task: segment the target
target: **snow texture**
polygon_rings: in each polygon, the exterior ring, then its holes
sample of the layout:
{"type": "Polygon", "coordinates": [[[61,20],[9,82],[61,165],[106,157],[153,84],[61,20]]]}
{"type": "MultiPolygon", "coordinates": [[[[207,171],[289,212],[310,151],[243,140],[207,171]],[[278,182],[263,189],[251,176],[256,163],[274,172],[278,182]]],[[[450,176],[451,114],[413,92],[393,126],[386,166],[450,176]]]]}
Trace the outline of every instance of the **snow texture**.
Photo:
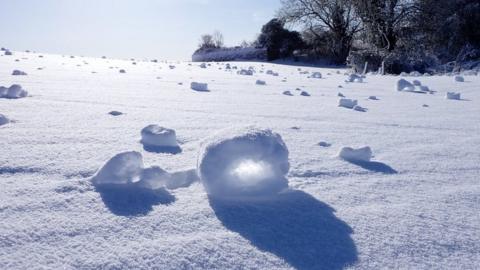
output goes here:
{"type": "Polygon", "coordinates": [[[288,150],[280,135],[269,130],[248,127],[228,130],[218,133],[204,143],[199,154],[198,165],[198,174],[207,192],[210,196],[223,198],[258,197],[274,195],[288,187],[288,181],[285,177],[289,170],[288,150]]]}
{"type": "Polygon", "coordinates": [[[341,83],[349,70],[339,67],[301,67],[325,75],[322,79],[308,79],[297,70],[302,63],[230,62],[231,70],[225,70],[227,63],[213,63],[206,69],[200,69],[195,63],[178,61],[161,61],[157,63],[136,59],[137,66],[127,60],[31,53],[13,51],[15,57],[0,56],[0,84],[5,95],[11,84],[19,84],[34,95],[24,99],[0,99],[0,113],[13,120],[0,128],[0,269],[316,269],[320,270],[415,269],[477,269],[480,258],[480,164],[480,77],[473,71],[462,84],[445,74],[414,77],[433,90],[426,94],[406,94],[394,91],[398,76],[371,75],[361,84],[341,83]],[[224,200],[208,195],[197,174],[198,153],[203,139],[233,125],[273,127],[289,148],[288,189],[270,197],[224,200]],[[108,159],[127,150],[142,153],[144,166],[138,179],[161,179],[123,184],[94,185],[90,180],[108,159]],[[141,129],[152,123],[175,129],[182,152],[175,154],[146,151],[139,142],[141,129]],[[369,145],[376,156],[367,162],[347,161],[337,157],[341,146],[358,146],[369,145]],[[339,90],[350,99],[368,104],[368,114],[338,108],[339,90]],[[213,91],[208,95],[189,90],[191,81],[208,82],[213,91]],[[297,97],[304,88],[313,95],[308,98],[284,96],[282,92],[289,89],[297,97]],[[258,72],[251,76],[238,76],[235,71],[252,66],[258,72]],[[461,91],[461,101],[445,100],[445,94],[461,91]],[[10,76],[13,69],[28,71],[28,76],[10,76]],[[252,85],[258,78],[269,83],[259,88],[252,85]],[[113,110],[123,111],[124,115],[115,118],[107,113],[113,110]],[[260,70],[278,72],[282,77],[273,77],[260,70]],[[318,146],[319,141],[327,142],[331,147],[318,146]],[[375,95],[379,101],[364,100],[375,95]],[[119,74],[118,69],[126,69],[128,74],[119,74]]]}

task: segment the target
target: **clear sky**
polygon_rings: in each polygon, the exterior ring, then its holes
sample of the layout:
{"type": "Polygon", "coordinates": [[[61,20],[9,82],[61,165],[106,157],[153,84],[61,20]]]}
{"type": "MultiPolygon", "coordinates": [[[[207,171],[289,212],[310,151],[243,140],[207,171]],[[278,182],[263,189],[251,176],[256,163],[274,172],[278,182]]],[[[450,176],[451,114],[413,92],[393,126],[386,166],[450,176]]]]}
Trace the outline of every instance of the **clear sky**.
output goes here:
{"type": "Polygon", "coordinates": [[[224,34],[226,45],[237,45],[243,40],[251,41],[260,30],[261,26],[273,17],[280,5],[280,0],[0,0],[0,46],[7,47],[13,50],[32,50],[48,53],[70,54],[90,56],[104,56],[123,58],[151,58],[174,60],[188,60],[197,46],[200,35],[218,30],[224,34]]]}

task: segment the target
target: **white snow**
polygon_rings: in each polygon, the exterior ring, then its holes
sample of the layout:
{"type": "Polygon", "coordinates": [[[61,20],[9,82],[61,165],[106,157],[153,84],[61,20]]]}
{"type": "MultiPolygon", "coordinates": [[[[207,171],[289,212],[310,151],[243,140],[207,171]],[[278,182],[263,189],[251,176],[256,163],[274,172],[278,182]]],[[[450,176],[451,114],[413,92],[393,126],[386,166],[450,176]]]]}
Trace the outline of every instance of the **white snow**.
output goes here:
{"type": "Polygon", "coordinates": [[[372,151],[370,147],[369,146],[365,146],[365,147],[355,149],[350,147],[344,147],[340,150],[338,155],[339,157],[348,161],[362,161],[365,162],[365,161],[369,162],[372,156],[372,151]]]}
{"type": "MultiPolygon", "coordinates": [[[[74,57],[13,51],[15,57],[0,56],[0,85],[20,84],[33,95],[23,99],[0,99],[0,113],[16,122],[0,126],[0,269],[368,269],[477,269],[480,256],[479,228],[480,166],[480,76],[465,77],[465,83],[455,82],[453,76],[439,75],[414,77],[433,90],[427,94],[403,94],[392,90],[399,76],[368,75],[363,84],[342,83],[343,89],[337,88],[349,71],[338,67],[304,67],[310,71],[325,74],[321,80],[310,79],[296,71],[300,63],[230,62],[232,71],[218,70],[223,64],[211,63],[212,68],[200,69],[198,63],[163,61],[156,63],[136,59],[137,65],[128,60],[74,57]],[[281,136],[289,151],[288,189],[275,195],[222,201],[207,193],[196,172],[199,151],[205,138],[232,125],[270,127],[281,136]],[[144,164],[140,174],[132,184],[110,184],[95,186],[90,180],[106,161],[124,151],[141,153],[144,164]],[[174,154],[150,151],[139,142],[141,129],[152,123],[175,129],[182,152],[174,154]],[[337,157],[341,146],[359,146],[369,145],[376,156],[369,161],[346,161],[337,157]],[[338,108],[338,91],[369,108],[366,114],[338,108]],[[191,81],[208,82],[212,92],[204,94],[189,90],[191,81]],[[257,71],[253,76],[238,76],[236,71],[251,66],[257,71]],[[460,92],[462,101],[445,100],[446,92],[460,92]],[[10,76],[13,69],[28,71],[28,76],[10,76]],[[279,79],[259,71],[271,70],[283,75],[279,79]],[[259,78],[269,83],[261,88],[252,84],[259,78]],[[124,112],[123,116],[113,117],[107,113],[113,110],[124,112]],[[298,96],[303,89],[313,95],[307,98],[298,96]],[[281,93],[288,89],[296,95],[290,98],[281,93]],[[320,141],[327,142],[331,147],[318,146],[320,141]],[[364,100],[375,95],[379,101],[364,100]],[[126,69],[128,74],[119,74],[118,69],[126,69]]],[[[263,162],[246,163],[232,170],[233,175],[254,179],[269,171],[263,162]]],[[[220,142],[232,136],[219,136],[220,142]]]]}
{"type": "Polygon", "coordinates": [[[288,150],[280,135],[269,130],[249,127],[227,130],[215,134],[202,145],[198,160],[198,174],[208,194],[215,197],[228,198],[268,196],[273,195],[288,187],[288,181],[285,177],[289,169],[288,150]]]}
{"type": "Polygon", "coordinates": [[[205,92],[209,91],[208,86],[208,84],[206,83],[195,82],[191,82],[191,86],[190,84],[191,89],[196,91],[205,92]]]}
{"type": "Polygon", "coordinates": [[[141,143],[147,146],[164,147],[179,147],[176,139],[176,134],[175,130],[159,126],[159,125],[152,124],[147,126],[141,130],[141,143]]]}

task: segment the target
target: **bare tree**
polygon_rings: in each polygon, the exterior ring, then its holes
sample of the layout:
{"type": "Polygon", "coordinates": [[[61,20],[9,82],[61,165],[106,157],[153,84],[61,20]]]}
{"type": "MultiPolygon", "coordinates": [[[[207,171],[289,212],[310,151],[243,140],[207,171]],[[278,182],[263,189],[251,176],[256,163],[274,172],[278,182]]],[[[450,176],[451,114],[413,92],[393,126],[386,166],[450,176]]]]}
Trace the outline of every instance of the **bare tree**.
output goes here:
{"type": "Polygon", "coordinates": [[[223,47],[224,43],[224,38],[222,33],[217,30],[213,34],[213,41],[215,45],[215,47],[219,48],[223,47]]]}
{"type": "Polygon", "coordinates": [[[301,25],[309,32],[318,39],[324,39],[327,35],[329,40],[331,53],[336,62],[343,63],[348,55],[351,47],[354,35],[360,30],[361,24],[354,11],[352,0],[282,0],[282,7],[278,13],[279,16],[287,22],[301,25]],[[324,34],[328,31],[328,35],[324,34]]]}
{"type": "Polygon", "coordinates": [[[358,14],[363,22],[366,31],[371,43],[374,44],[377,48],[384,49],[391,51],[395,49],[398,38],[398,34],[401,28],[405,26],[408,16],[412,14],[414,1],[412,0],[353,0],[354,4],[358,14]]]}
{"type": "Polygon", "coordinates": [[[213,36],[209,34],[205,34],[200,37],[199,46],[200,49],[214,48],[216,47],[213,36]]]}

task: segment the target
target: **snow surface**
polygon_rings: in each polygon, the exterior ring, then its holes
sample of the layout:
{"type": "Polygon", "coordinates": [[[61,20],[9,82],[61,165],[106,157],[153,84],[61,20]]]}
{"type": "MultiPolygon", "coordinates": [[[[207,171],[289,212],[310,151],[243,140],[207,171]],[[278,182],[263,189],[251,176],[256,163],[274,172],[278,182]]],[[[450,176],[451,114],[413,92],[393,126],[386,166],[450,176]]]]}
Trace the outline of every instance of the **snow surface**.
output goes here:
{"type": "MultiPolygon", "coordinates": [[[[223,62],[205,69],[183,62],[153,62],[137,60],[137,66],[124,60],[78,57],[72,58],[46,54],[14,52],[20,63],[12,57],[0,56],[0,85],[21,84],[31,95],[23,99],[0,99],[0,113],[16,121],[0,127],[0,269],[355,269],[477,269],[480,258],[480,76],[469,76],[461,86],[450,76],[423,76],[421,82],[435,92],[431,94],[414,94],[392,91],[399,77],[367,75],[363,83],[344,83],[346,69],[302,67],[311,72],[322,72],[323,79],[308,78],[297,71],[297,67],[283,64],[232,62],[232,70],[219,70],[223,62]],[[208,195],[195,173],[201,141],[234,124],[241,126],[255,125],[263,129],[270,128],[281,136],[288,148],[290,169],[287,175],[289,189],[268,200],[218,200],[208,195]],[[89,180],[107,160],[119,153],[132,151],[141,152],[145,168],[159,167],[177,181],[167,181],[166,189],[150,190],[146,188],[99,188],[89,180]],[[153,122],[176,131],[183,152],[177,154],[149,152],[139,142],[140,130],[153,122]],[[369,145],[375,152],[375,158],[368,162],[348,162],[337,157],[341,145],[352,146],[369,145]],[[361,100],[369,111],[360,113],[338,107],[338,84],[343,84],[342,93],[350,99],[361,100]],[[185,83],[193,80],[208,82],[212,92],[198,94],[185,83]],[[284,96],[283,91],[296,88],[307,89],[312,94],[310,98],[284,96]],[[253,66],[257,72],[251,76],[239,76],[233,66],[243,69],[253,66]],[[454,90],[463,93],[460,101],[445,100],[446,92],[454,90]],[[13,69],[26,70],[29,76],[10,76],[13,69]],[[266,87],[252,87],[252,81],[268,80],[266,87]],[[274,70],[283,76],[277,78],[258,71],[274,70]],[[107,113],[112,110],[123,111],[122,117],[113,117],[107,113]],[[318,146],[319,141],[328,142],[332,147],[318,146]],[[368,96],[377,96],[379,101],[368,100],[368,96]],[[127,69],[128,73],[120,74],[118,69],[127,69]]],[[[153,168],[153,176],[161,171],[153,168]]]]}

